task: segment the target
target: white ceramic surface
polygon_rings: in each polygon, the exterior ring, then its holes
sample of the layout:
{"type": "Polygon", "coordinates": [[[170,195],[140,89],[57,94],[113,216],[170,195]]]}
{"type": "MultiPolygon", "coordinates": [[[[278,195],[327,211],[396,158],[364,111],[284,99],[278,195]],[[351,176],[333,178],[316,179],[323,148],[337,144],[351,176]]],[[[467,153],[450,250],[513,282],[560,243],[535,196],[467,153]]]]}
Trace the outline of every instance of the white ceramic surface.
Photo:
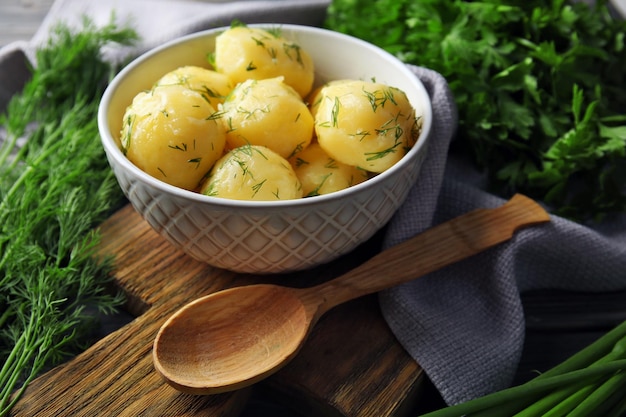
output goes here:
{"type": "Polygon", "coordinates": [[[372,79],[402,89],[423,119],[422,132],[414,148],[399,162],[384,173],[351,188],[330,194],[297,200],[270,202],[237,201],[205,196],[171,186],[150,176],[132,164],[119,149],[119,134],[125,109],[139,91],[147,89],[165,73],[183,65],[206,65],[206,53],[214,49],[214,39],[225,27],[201,32],[170,42],[143,55],[132,62],[115,77],[102,98],[98,119],[101,138],[107,157],[121,187],[133,206],[152,227],[174,245],[193,257],[214,266],[239,272],[267,274],[300,270],[328,262],[352,250],[384,226],[404,200],[410,187],[415,182],[426,154],[426,148],[432,121],[431,103],[423,85],[403,63],[381,49],[357,39],[319,28],[281,24],[250,26],[280,27],[284,36],[298,43],[311,54],[316,65],[316,84],[335,79],[372,79]]]}

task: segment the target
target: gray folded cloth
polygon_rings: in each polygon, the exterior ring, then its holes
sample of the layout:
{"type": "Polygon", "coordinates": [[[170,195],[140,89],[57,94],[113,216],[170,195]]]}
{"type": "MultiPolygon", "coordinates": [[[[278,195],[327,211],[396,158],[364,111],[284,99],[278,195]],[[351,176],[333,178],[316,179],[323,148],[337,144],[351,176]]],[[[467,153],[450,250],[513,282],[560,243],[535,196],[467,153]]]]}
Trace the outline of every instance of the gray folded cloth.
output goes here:
{"type": "MultiPolygon", "coordinates": [[[[382,292],[379,297],[383,314],[393,332],[404,347],[423,368],[448,405],[454,405],[508,387],[512,382],[522,354],[525,332],[524,313],[519,295],[528,290],[555,289],[596,292],[626,289],[626,215],[621,215],[591,228],[553,215],[550,223],[520,230],[511,241],[407,284],[382,292]]],[[[427,228],[476,208],[500,206],[505,200],[487,192],[485,178],[473,169],[464,156],[445,156],[455,116],[450,107],[451,99],[445,80],[428,69],[412,68],[425,85],[431,96],[434,110],[434,139],[417,184],[390,222],[384,243],[386,247],[399,243],[427,228]]]]}
{"type": "MultiPolygon", "coordinates": [[[[385,319],[401,344],[423,368],[448,404],[456,404],[506,387],[511,384],[521,356],[526,322],[519,295],[526,290],[548,288],[587,291],[608,291],[626,288],[626,216],[592,228],[554,216],[552,223],[521,230],[511,241],[407,284],[382,292],[380,302],[385,319]]],[[[9,96],[19,89],[26,78],[26,61],[37,46],[46,41],[52,26],[61,21],[71,26],[80,24],[83,15],[89,15],[97,25],[109,23],[113,10],[119,24],[131,24],[143,39],[138,47],[108,51],[110,59],[119,59],[130,54],[137,54],[178,36],[209,28],[228,25],[235,19],[247,23],[291,23],[321,26],[330,0],[289,0],[212,2],[157,0],[102,0],[95,2],[80,0],[57,0],[38,32],[30,42],[0,49],[0,111],[9,96]]],[[[451,157],[448,152],[457,124],[456,108],[446,81],[441,75],[429,69],[411,66],[411,70],[424,83],[432,99],[434,120],[430,148],[420,177],[403,205],[389,223],[384,243],[387,247],[400,242],[433,225],[478,207],[494,207],[504,203],[502,199],[485,191],[484,180],[463,157],[451,157]]]]}

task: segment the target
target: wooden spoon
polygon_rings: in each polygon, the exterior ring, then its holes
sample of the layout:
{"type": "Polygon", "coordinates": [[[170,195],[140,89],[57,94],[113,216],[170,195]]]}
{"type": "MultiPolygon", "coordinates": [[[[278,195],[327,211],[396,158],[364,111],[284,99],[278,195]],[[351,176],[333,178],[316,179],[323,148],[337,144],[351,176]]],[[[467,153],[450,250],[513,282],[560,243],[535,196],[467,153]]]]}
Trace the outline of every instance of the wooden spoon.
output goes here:
{"type": "Polygon", "coordinates": [[[217,292],[189,303],[174,314],[163,324],[156,337],[153,348],[153,359],[156,370],[173,387],[183,392],[195,394],[213,394],[239,389],[259,381],[275,372],[290,361],[297,353],[318,319],[331,308],[350,300],[407,282],[473,255],[511,238],[518,228],[549,221],[549,215],[533,200],[518,194],[502,206],[494,209],[478,209],[432,228],[406,241],[380,253],[353,270],[335,279],[313,287],[300,289],[264,284],[236,287],[217,292]]]}

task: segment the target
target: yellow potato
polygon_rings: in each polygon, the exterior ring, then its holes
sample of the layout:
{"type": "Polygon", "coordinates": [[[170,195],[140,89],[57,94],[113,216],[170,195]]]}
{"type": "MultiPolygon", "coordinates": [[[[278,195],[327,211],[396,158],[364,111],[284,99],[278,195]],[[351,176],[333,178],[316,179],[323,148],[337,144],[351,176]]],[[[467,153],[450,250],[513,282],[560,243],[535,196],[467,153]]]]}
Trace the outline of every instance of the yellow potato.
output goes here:
{"type": "Polygon", "coordinates": [[[230,149],[236,148],[247,144],[266,146],[283,157],[287,158],[309,145],[313,135],[314,121],[307,106],[293,89],[282,82],[282,77],[261,80],[248,80],[238,85],[231,93],[221,107],[221,116],[227,129],[227,144],[230,149]]]}
{"type": "Polygon", "coordinates": [[[321,147],[318,143],[312,143],[309,147],[291,158],[290,161],[302,185],[303,195],[307,197],[326,194],[344,189],[362,182],[368,178],[367,172],[353,166],[346,165],[331,158],[321,147]]]}
{"type": "Polygon", "coordinates": [[[178,85],[171,85],[157,88],[147,92],[139,93],[125,112],[120,142],[123,151],[131,162],[152,176],[172,185],[191,190],[196,190],[204,177],[214,163],[223,153],[225,145],[225,130],[223,124],[211,117],[217,111],[198,93],[178,85]]]}
{"type": "Polygon", "coordinates": [[[226,74],[234,84],[240,83],[250,79],[258,80],[280,76],[285,76],[285,83],[293,87],[304,98],[311,90],[314,79],[314,64],[310,55],[297,44],[281,36],[278,31],[270,31],[258,28],[239,26],[230,28],[216,38],[214,64],[217,71],[226,74]]]}
{"type": "Polygon", "coordinates": [[[326,86],[352,82],[354,80],[347,80],[341,79],[343,80],[337,80],[331,81],[327,83],[312,90],[310,94],[306,98],[307,105],[309,106],[310,111],[314,118],[316,117],[317,110],[321,102],[323,97],[322,92],[326,86]]]}
{"type": "Polygon", "coordinates": [[[322,97],[317,107],[315,122],[315,130],[317,139],[321,146],[330,156],[338,161],[376,173],[383,172],[401,159],[416,142],[419,130],[414,110],[404,93],[396,88],[376,83],[355,80],[350,82],[333,83],[324,87],[320,93],[322,97]]]}
{"type": "Polygon", "coordinates": [[[271,201],[295,199],[302,198],[302,187],[293,169],[287,160],[266,147],[247,145],[232,150],[217,161],[206,180],[201,190],[203,194],[216,197],[240,200],[271,201]]]}
{"type": "Polygon", "coordinates": [[[218,108],[218,104],[222,103],[233,87],[229,78],[225,75],[209,69],[196,66],[183,66],[167,73],[156,82],[155,86],[180,85],[196,91],[204,96],[214,108],[218,108]]]}

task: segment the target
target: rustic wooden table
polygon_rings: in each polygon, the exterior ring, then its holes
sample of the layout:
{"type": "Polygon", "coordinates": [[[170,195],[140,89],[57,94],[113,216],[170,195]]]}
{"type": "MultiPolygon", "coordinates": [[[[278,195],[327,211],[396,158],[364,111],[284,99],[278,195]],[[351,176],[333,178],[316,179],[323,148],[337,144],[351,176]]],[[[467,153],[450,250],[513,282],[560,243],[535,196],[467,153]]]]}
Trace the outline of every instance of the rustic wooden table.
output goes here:
{"type": "MultiPolygon", "coordinates": [[[[537,292],[523,296],[528,328],[524,354],[516,382],[523,382],[534,376],[532,371],[536,369],[544,370],[560,362],[598,337],[613,326],[626,319],[626,293],[601,294],[592,296],[584,294],[575,294],[560,292],[537,292]]],[[[0,5],[0,47],[18,40],[28,40],[35,32],[54,0],[1,0],[0,5]]],[[[263,396],[253,396],[243,415],[257,416],[263,414],[278,416],[294,415],[295,412],[273,402],[267,401],[263,396]]],[[[415,415],[420,412],[441,405],[438,395],[431,386],[426,386],[424,393],[426,400],[420,403],[409,415],[415,415]]],[[[626,0],[617,0],[615,3],[618,10],[626,11],[626,0]]],[[[109,327],[104,331],[110,331],[114,329],[109,327]]]]}

